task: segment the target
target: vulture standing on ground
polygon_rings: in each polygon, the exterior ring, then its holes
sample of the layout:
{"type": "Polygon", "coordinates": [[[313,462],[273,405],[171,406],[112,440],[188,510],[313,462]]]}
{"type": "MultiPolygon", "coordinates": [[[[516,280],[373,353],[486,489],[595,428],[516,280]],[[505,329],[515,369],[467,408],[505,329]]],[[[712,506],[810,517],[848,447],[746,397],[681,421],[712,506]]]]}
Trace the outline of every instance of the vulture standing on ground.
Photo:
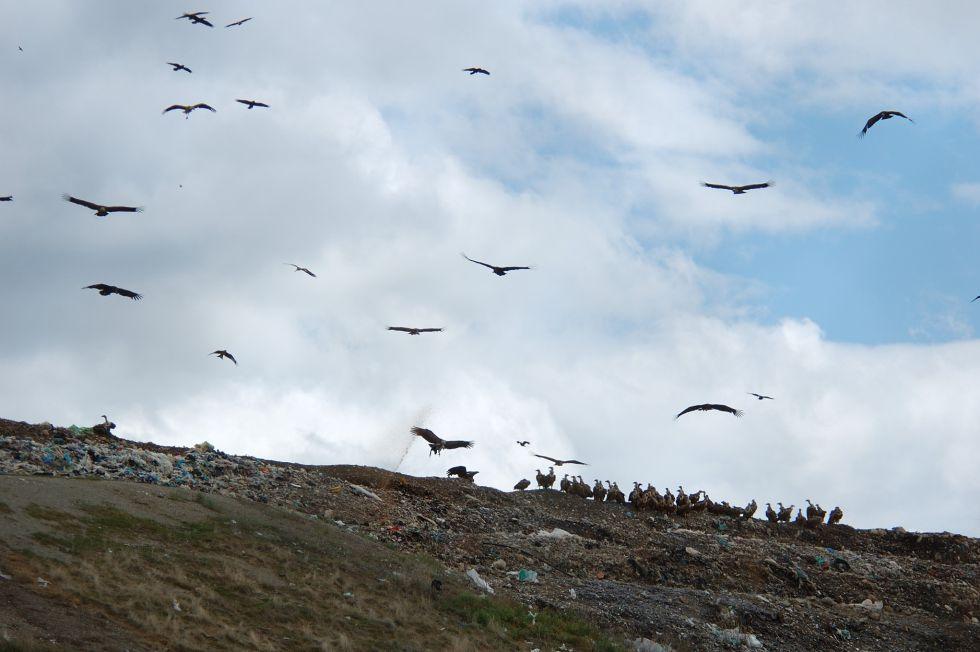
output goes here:
{"type": "Polygon", "coordinates": [[[532,268],[525,266],[519,266],[499,267],[469,258],[465,253],[460,254],[466,259],[470,261],[486,267],[492,270],[493,273],[499,276],[504,276],[508,272],[518,270],[528,270],[532,268]]]}
{"type": "Polygon", "coordinates": [[[530,481],[527,479],[521,479],[514,487],[515,490],[523,491],[527,489],[530,485],[530,481]]]}
{"type": "Polygon", "coordinates": [[[865,125],[859,134],[859,137],[864,137],[871,127],[881,120],[887,120],[896,116],[904,118],[914,123],[912,119],[898,111],[885,110],[868,119],[865,125]]]}
{"type": "Polygon", "coordinates": [[[544,455],[534,454],[534,456],[551,461],[556,466],[561,466],[565,464],[569,464],[588,465],[588,464],[580,461],[574,460],[560,460],[544,455]]]}
{"type": "Polygon", "coordinates": [[[101,415],[104,420],[104,423],[97,424],[92,427],[93,433],[105,436],[111,435],[111,431],[116,427],[116,423],[108,421],[107,415],[101,415]]]}
{"type": "Polygon", "coordinates": [[[770,523],[778,523],[778,514],[772,507],[771,503],[766,502],[767,508],[765,513],[766,517],[770,523]]]}
{"type": "Polygon", "coordinates": [[[685,414],[695,411],[705,411],[714,410],[726,412],[733,414],[736,417],[741,417],[743,413],[742,411],[725,405],[717,404],[702,404],[687,407],[675,416],[676,419],[685,414]]]}
{"type": "Polygon", "coordinates": [[[4,196],[0,197],[0,201],[9,202],[13,200],[13,196],[11,195],[9,196],[4,196]]]}
{"type": "Polygon", "coordinates": [[[225,26],[225,28],[227,28],[235,26],[240,26],[244,24],[244,23],[253,19],[253,17],[249,17],[231,23],[225,26]]]}
{"type": "Polygon", "coordinates": [[[226,350],[216,350],[208,355],[217,355],[220,360],[226,358],[230,360],[237,366],[237,361],[233,355],[226,350]]]}
{"type": "Polygon", "coordinates": [[[468,72],[469,72],[471,76],[475,74],[479,74],[490,75],[489,71],[482,68],[476,67],[471,67],[462,70],[468,72]]]}
{"type": "Polygon", "coordinates": [[[283,263],[294,267],[297,272],[301,271],[307,274],[312,277],[316,277],[316,275],[307,268],[299,266],[295,264],[289,263],[283,263]]]}
{"type": "Polygon", "coordinates": [[[239,99],[235,101],[246,105],[249,110],[255,107],[260,107],[269,108],[268,104],[262,102],[251,100],[239,99]]]}
{"type": "Polygon", "coordinates": [[[715,189],[721,189],[733,191],[733,194],[744,194],[749,190],[759,189],[771,187],[773,185],[771,181],[769,182],[751,184],[740,186],[734,186],[702,182],[702,186],[715,189]]]}
{"type": "Polygon", "coordinates": [[[179,110],[183,111],[185,115],[185,119],[188,118],[191,112],[196,109],[206,109],[216,113],[216,109],[205,103],[198,103],[194,105],[185,105],[175,104],[170,106],[163,110],[163,114],[173,110],[179,110]]]}
{"type": "Polygon", "coordinates": [[[466,448],[472,448],[475,442],[462,440],[443,440],[430,430],[419,427],[414,427],[410,429],[413,435],[421,437],[427,441],[430,447],[430,455],[434,453],[440,456],[443,449],[466,448]]]}
{"type": "Polygon", "coordinates": [[[433,332],[440,332],[444,330],[441,328],[417,328],[411,327],[391,326],[386,329],[392,331],[396,331],[409,333],[411,335],[418,335],[422,333],[433,332]]]}
{"type": "Polygon", "coordinates": [[[764,395],[762,395],[752,392],[748,392],[748,394],[757,397],[757,399],[761,401],[762,400],[766,399],[773,400],[773,397],[764,395]]]}
{"type": "Polygon", "coordinates": [[[143,207],[119,206],[110,206],[97,204],[65,194],[63,198],[67,201],[90,209],[96,211],[95,216],[106,216],[112,212],[143,212],[143,207]]]}
{"type": "Polygon", "coordinates": [[[830,513],[827,520],[827,525],[833,525],[839,523],[843,516],[843,512],[839,506],[835,506],[835,507],[830,513]]]}
{"type": "Polygon", "coordinates": [[[182,64],[174,62],[167,62],[167,64],[173,67],[173,71],[176,72],[182,70],[192,74],[192,70],[186,66],[182,64]]]}
{"type": "Polygon", "coordinates": [[[94,289],[98,290],[100,295],[107,296],[111,294],[115,294],[135,300],[139,300],[143,297],[140,294],[124,289],[118,287],[100,283],[84,287],[83,289],[94,289]]]}

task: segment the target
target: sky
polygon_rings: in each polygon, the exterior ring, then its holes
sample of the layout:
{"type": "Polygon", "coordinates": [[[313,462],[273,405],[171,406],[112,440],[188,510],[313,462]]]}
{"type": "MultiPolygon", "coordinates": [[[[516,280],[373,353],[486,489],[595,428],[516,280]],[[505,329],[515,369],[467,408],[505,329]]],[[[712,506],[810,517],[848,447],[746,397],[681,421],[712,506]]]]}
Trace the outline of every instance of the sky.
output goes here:
{"type": "Polygon", "coordinates": [[[108,0],[93,6],[56,0],[5,6],[0,50],[0,196],[0,265],[3,305],[0,327],[0,417],[36,422],[90,424],[109,413],[121,437],[180,446],[207,440],[226,452],[314,464],[362,464],[436,476],[457,463],[479,471],[478,482],[504,489],[546,467],[531,452],[589,461],[581,476],[707,491],[715,501],[841,505],[847,524],[980,534],[980,339],[980,275],[974,250],[980,239],[980,44],[974,33],[980,5],[952,1],[939,13],[920,3],[871,1],[831,7],[815,2],[491,2],[222,2],[210,6],[214,29],[174,18],[209,7],[108,0]],[[415,424],[477,445],[436,457],[408,431],[415,424]],[[99,217],[60,198],[66,193],[100,203],[144,206],[144,212],[99,217]],[[698,403],[724,403],[746,411],[741,420],[720,412],[673,415],[698,403]],[[773,187],[738,196],[699,185],[769,181],[773,187]],[[916,121],[884,120],[857,139],[866,119],[883,109],[901,110],[916,121]],[[80,289],[96,282],[144,294],[140,302],[80,289]],[[500,278],[459,254],[495,264],[534,266],[500,278]],[[385,330],[391,325],[444,327],[445,332],[414,337],[385,330]],[[218,110],[160,114],[169,104],[198,102],[218,110]],[[271,108],[247,110],[236,98],[264,100],[271,108]],[[229,349],[239,365],[207,355],[229,349]],[[168,60],[186,64],[194,73],[172,72],[168,60]],[[283,263],[309,267],[314,279],[283,263]]]}

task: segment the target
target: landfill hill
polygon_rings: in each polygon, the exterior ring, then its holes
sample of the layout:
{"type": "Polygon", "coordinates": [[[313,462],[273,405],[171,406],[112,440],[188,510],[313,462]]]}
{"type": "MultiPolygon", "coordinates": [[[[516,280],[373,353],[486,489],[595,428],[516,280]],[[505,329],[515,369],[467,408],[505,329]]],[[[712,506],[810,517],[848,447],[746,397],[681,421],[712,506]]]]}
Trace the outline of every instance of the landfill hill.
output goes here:
{"type": "Polygon", "coordinates": [[[700,513],[676,517],[635,511],[628,505],[597,503],[550,490],[507,493],[455,479],[418,478],[369,467],[300,465],[225,454],[203,444],[188,449],[133,442],[84,429],[0,420],[0,650],[92,649],[421,650],[980,650],[980,540],[958,535],[856,529],[843,525],[809,528],[700,513]],[[467,572],[490,585],[491,596],[467,572]]]}

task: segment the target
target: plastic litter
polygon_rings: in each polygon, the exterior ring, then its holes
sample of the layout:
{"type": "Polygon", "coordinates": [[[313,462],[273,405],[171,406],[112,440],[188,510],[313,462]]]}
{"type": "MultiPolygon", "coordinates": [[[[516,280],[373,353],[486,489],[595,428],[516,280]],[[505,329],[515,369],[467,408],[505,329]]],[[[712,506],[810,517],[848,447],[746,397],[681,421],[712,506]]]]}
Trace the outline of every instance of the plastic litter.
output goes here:
{"type": "Polygon", "coordinates": [[[751,649],[763,648],[763,643],[753,634],[747,634],[743,633],[738,629],[721,629],[709,623],[712,632],[719,641],[726,645],[734,647],[739,647],[743,645],[751,649]]]}
{"type": "Polygon", "coordinates": [[[637,638],[632,642],[633,650],[636,652],[673,652],[672,648],[654,642],[646,638],[637,638]]]}
{"type": "Polygon", "coordinates": [[[535,583],[538,583],[538,574],[535,570],[521,569],[518,574],[519,581],[523,581],[535,583]]]}
{"type": "Polygon", "coordinates": [[[480,576],[476,570],[471,568],[466,573],[475,586],[480,589],[489,594],[494,595],[495,593],[494,589],[480,576]]]}
{"type": "Polygon", "coordinates": [[[361,486],[352,484],[351,487],[352,492],[359,495],[371,498],[378,501],[382,500],[381,498],[371,491],[361,486]]]}
{"type": "Polygon", "coordinates": [[[581,537],[559,528],[555,528],[550,531],[544,530],[540,530],[532,535],[532,538],[547,539],[559,540],[563,539],[572,538],[579,539],[581,537]]]}

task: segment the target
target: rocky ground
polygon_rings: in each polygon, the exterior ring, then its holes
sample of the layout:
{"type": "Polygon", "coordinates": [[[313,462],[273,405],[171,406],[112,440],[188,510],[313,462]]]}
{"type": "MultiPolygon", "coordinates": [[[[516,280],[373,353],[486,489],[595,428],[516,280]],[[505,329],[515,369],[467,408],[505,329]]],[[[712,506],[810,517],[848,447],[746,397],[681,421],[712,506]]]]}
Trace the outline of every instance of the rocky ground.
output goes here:
{"type": "Polygon", "coordinates": [[[903,530],[857,530],[843,524],[812,529],[704,514],[674,517],[635,512],[627,505],[598,504],[554,491],[503,492],[453,479],[417,478],[367,467],[297,465],[223,454],[206,445],[185,449],[130,442],[83,429],[0,421],[0,473],[112,479],[195,490],[283,507],[362,539],[385,544],[407,556],[424,553],[440,561],[451,577],[468,582],[464,574],[472,569],[501,597],[517,600],[533,613],[553,610],[578,614],[633,650],[635,639],[649,639],[648,649],[703,650],[749,648],[777,650],[980,650],[980,540],[953,534],[910,533],[903,530]]]}

